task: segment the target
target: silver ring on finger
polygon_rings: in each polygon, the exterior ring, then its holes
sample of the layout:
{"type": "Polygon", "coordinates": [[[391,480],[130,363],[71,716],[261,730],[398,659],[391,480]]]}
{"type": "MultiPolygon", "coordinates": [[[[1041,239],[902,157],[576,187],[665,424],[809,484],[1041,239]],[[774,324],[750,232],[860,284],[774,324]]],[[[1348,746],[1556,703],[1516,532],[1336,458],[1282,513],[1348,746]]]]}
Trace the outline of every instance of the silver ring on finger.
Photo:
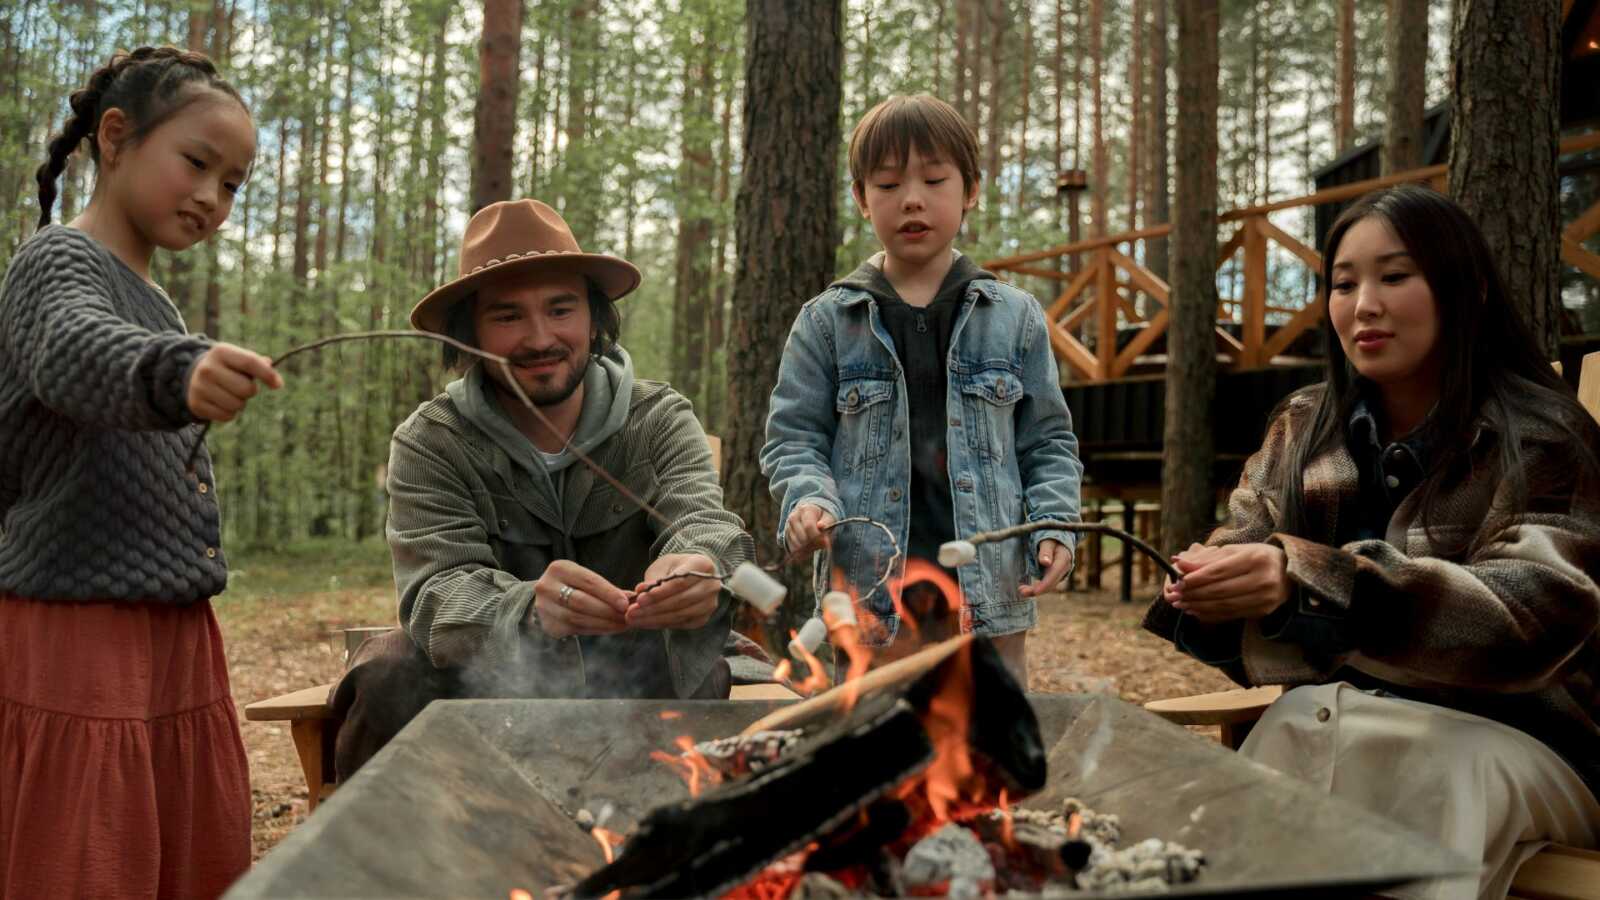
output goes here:
{"type": "Polygon", "coordinates": [[[574,589],[571,585],[563,585],[558,593],[558,600],[561,606],[570,609],[570,597],[574,589]]]}

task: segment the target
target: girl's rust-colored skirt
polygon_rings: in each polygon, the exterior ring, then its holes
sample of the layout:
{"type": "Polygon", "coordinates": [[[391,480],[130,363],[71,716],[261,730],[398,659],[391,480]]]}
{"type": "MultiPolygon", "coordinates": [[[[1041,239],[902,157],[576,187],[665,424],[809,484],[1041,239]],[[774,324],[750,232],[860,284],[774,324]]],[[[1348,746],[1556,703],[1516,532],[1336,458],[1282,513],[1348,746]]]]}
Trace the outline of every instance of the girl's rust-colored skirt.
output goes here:
{"type": "Polygon", "coordinates": [[[219,626],[211,604],[54,603],[0,595],[0,899],[19,900],[47,897],[210,898],[223,892],[250,864],[251,797],[247,762],[228,679],[219,626]]]}

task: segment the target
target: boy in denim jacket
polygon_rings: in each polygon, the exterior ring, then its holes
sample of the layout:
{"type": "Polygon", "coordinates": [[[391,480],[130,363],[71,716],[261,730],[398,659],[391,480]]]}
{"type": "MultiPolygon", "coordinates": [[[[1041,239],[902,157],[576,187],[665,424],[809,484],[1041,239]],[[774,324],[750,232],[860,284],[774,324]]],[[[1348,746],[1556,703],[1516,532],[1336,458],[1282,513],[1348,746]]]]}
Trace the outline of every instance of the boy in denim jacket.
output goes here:
{"type": "MultiPolygon", "coordinates": [[[[901,621],[916,589],[907,583],[903,608],[895,600],[908,557],[934,566],[940,544],[983,531],[1044,519],[1077,521],[1081,466],[1041,306],[1028,294],[997,279],[952,248],[966,212],[977,203],[979,184],[976,135],[955,110],[942,100],[925,95],[891,98],[871,110],[855,128],[848,148],[853,197],[884,249],[802,308],[788,338],[771,402],[760,465],[783,512],[779,540],[791,554],[828,549],[816,562],[816,591],[842,587],[856,597],[864,620],[881,625],[864,629],[865,643],[887,647],[879,661],[916,648],[918,623],[901,621]],[[880,528],[849,526],[827,533],[828,525],[849,516],[867,516],[888,526],[904,553],[886,587],[875,588],[896,549],[880,528]]],[[[1038,621],[1034,598],[1057,587],[1071,569],[1073,535],[1046,529],[1021,540],[983,544],[976,563],[948,573],[961,589],[960,628],[990,637],[1025,686],[1025,632],[1038,621]]]]}

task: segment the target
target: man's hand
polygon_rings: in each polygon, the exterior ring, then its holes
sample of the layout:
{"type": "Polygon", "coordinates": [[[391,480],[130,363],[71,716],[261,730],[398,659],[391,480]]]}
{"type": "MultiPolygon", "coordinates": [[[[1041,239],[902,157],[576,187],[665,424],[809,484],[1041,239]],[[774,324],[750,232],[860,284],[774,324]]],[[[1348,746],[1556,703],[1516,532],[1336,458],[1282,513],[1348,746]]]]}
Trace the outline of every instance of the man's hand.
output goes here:
{"type": "Polygon", "coordinates": [[[1184,576],[1179,583],[1168,582],[1162,592],[1162,599],[1206,625],[1239,620],[1260,619],[1274,612],[1288,599],[1290,583],[1287,573],[1287,556],[1281,548],[1263,542],[1212,547],[1194,545],[1173,558],[1174,565],[1184,576]]]}
{"type": "Polygon", "coordinates": [[[657,558],[645,572],[643,582],[637,586],[632,605],[626,609],[626,625],[640,629],[693,629],[703,627],[716,612],[722,582],[715,578],[678,578],[645,590],[646,585],[675,574],[686,572],[716,573],[715,563],[703,554],[668,554],[657,558]]]}
{"type": "Polygon", "coordinates": [[[1025,597],[1035,597],[1058,589],[1071,568],[1073,557],[1072,551],[1059,541],[1049,539],[1041,541],[1038,553],[1038,560],[1042,573],[1040,580],[1021,586],[1019,593],[1025,597]]]}
{"type": "Polygon", "coordinates": [[[274,390],[283,386],[282,379],[267,358],[246,349],[228,343],[217,343],[203,354],[192,370],[186,392],[186,404],[193,415],[205,421],[229,422],[258,391],[258,380],[274,390]]]}
{"type": "Polygon", "coordinates": [[[596,573],[570,560],[556,560],[548,565],[544,573],[534,584],[534,602],[529,619],[551,637],[559,639],[575,635],[599,635],[620,633],[628,628],[625,616],[632,595],[613,585],[596,573]]]}
{"type": "Polygon", "coordinates": [[[790,559],[795,559],[825,546],[828,539],[827,529],[835,523],[835,517],[816,505],[800,502],[792,511],[785,525],[785,540],[790,559]]]}

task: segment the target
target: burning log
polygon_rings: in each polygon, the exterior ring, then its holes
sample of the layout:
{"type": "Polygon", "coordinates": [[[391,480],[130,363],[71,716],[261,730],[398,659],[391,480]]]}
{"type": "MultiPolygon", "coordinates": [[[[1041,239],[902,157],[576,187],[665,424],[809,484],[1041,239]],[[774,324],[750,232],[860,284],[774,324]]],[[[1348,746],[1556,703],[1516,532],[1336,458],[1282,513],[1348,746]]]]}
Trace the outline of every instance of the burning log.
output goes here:
{"type": "Polygon", "coordinates": [[[576,897],[601,897],[618,890],[623,897],[681,897],[719,893],[749,877],[772,860],[800,848],[816,836],[842,824],[931,760],[933,750],[913,708],[902,700],[877,704],[827,733],[816,748],[794,754],[746,780],[726,784],[700,798],[659,807],[646,818],[614,863],[596,871],[575,888],[576,897]]]}
{"type": "MultiPolygon", "coordinates": [[[[919,841],[946,823],[991,807],[1003,791],[1021,797],[1044,786],[1045,758],[1037,718],[991,642],[968,636],[908,658],[891,683],[903,687],[900,697],[881,689],[861,703],[845,721],[825,727],[819,735],[748,778],[721,785],[698,799],[661,807],[648,816],[614,862],[591,875],[575,889],[578,897],[599,897],[618,890],[622,897],[670,897],[719,893],[743,882],[770,862],[808,847],[807,855],[846,864],[875,848],[919,841]]],[[[986,851],[972,838],[991,874],[974,882],[985,887],[994,879],[986,851]]],[[[753,728],[740,737],[746,741],[769,729],[753,728]]],[[[829,712],[839,707],[830,700],[813,708],[829,712]]],[[[784,876],[785,893],[799,881],[784,876]]]]}

